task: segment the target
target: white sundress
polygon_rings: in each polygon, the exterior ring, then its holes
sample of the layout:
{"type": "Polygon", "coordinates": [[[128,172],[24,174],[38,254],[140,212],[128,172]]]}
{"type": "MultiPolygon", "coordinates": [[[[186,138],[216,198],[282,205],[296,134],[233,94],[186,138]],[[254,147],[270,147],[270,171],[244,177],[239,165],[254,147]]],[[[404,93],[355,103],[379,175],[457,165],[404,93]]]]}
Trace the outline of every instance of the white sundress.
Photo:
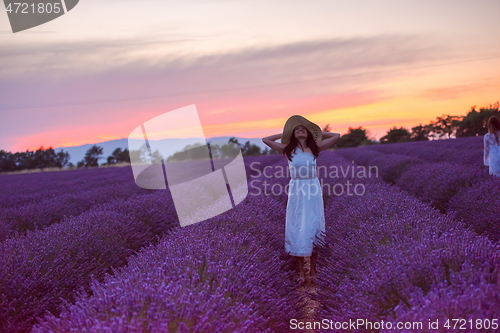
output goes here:
{"type": "Polygon", "coordinates": [[[324,241],[325,224],[324,207],[322,189],[317,175],[316,162],[313,154],[302,151],[298,146],[296,150],[291,156],[292,161],[288,161],[289,169],[291,178],[289,182],[288,191],[288,198],[286,212],[285,237],[285,251],[292,256],[307,257],[311,255],[314,244],[319,244],[319,241],[324,241]]]}
{"type": "MultiPolygon", "coordinates": [[[[498,177],[500,177],[500,148],[497,144],[494,135],[495,134],[487,133],[484,136],[484,165],[489,167],[489,173],[498,177]]],[[[499,140],[500,142],[500,137],[499,140]]]]}

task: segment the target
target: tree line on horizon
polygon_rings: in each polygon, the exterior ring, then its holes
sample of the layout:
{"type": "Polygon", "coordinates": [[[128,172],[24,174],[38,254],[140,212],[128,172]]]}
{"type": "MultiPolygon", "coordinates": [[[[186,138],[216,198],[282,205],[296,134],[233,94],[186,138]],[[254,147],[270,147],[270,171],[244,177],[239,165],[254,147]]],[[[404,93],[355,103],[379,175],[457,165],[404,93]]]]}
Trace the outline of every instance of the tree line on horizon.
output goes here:
{"type": "MultiPolygon", "coordinates": [[[[103,148],[95,145],[87,150],[84,160],[78,162],[76,166],[69,161],[71,155],[67,152],[63,151],[56,153],[52,147],[46,149],[42,146],[35,151],[18,152],[13,153],[0,150],[0,172],[20,171],[25,170],[58,168],[60,169],[65,168],[74,169],[72,168],[94,167],[99,166],[98,162],[102,154],[103,148]]],[[[106,158],[108,162],[102,165],[108,165],[127,162],[130,163],[130,159],[128,149],[122,150],[118,147],[111,155],[106,158]]]]}
{"type": "MultiPolygon", "coordinates": [[[[496,103],[486,108],[480,108],[478,112],[475,106],[464,116],[444,115],[427,124],[420,124],[409,129],[402,127],[394,127],[388,130],[387,134],[380,138],[379,142],[369,137],[368,131],[361,126],[356,128],[349,127],[347,133],[341,136],[331,149],[349,148],[367,145],[446,139],[484,135],[488,131],[486,126],[488,119],[492,116],[499,116],[500,103],[496,103]]],[[[38,150],[12,153],[0,149],[0,172],[5,172],[38,169],[57,168],[83,168],[114,165],[122,163],[130,163],[131,159],[135,161],[159,161],[163,158],[158,151],[149,153],[145,145],[138,150],[132,150],[116,148],[111,155],[106,158],[106,163],[99,165],[99,160],[103,158],[103,148],[95,145],[88,149],[84,158],[75,165],[69,162],[70,156],[68,152],[61,151],[56,154],[52,147],[46,149],[42,146],[38,150]]],[[[237,139],[233,137],[228,141],[240,147],[243,157],[274,154],[280,153],[267,147],[263,150],[258,146],[248,141],[244,144],[240,144],[237,139]]],[[[169,162],[193,159],[193,152],[197,146],[189,145],[166,160],[169,162]]],[[[231,154],[231,147],[214,145],[210,147],[213,156],[223,157],[231,154]]],[[[329,123],[321,131],[330,131],[329,123]]]]}
{"type": "MultiPolygon", "coordinates": [[[[348,148],[376,144],[380,144],[397,143],[415,141],[424,141],[484,135],[488,132],[487,127],[487,121],[492,116],[499,116],[500,103],[497,102],[486,108],[481,108],[478,112],[475,106],[471,107],[470,111],[464,116],[443,115],[428,124],[420,124],[409,129],[402,127],[393,127],[378,141],[369,137],[368,131],[361,126],[356,128],[349,127],[348,132],[340,137],[332,147],[334,149],[348,148]]],[[[277,154],[278,152],[274,150],[270,150],[266,147],[263,154],[277,154]]],[[[330,131],[329,123],[321,131],[330,131]]]]}

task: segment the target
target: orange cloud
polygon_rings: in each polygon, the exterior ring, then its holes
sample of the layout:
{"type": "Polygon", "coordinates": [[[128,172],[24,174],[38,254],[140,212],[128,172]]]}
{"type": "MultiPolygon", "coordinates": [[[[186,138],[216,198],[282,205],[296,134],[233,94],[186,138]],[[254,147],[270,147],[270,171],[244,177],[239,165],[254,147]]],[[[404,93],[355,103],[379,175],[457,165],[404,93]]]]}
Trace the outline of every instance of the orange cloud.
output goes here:
{"type": "Polygon", "coordinates": [[[420,96],[427,99],[434,100],[445,100],[456,99],[463,96],[463,95],[472,93],[491,85],[489,84],[470,84],[466,85],[460,85],[435,89],[429,89],[424,91],[420,96]]]}

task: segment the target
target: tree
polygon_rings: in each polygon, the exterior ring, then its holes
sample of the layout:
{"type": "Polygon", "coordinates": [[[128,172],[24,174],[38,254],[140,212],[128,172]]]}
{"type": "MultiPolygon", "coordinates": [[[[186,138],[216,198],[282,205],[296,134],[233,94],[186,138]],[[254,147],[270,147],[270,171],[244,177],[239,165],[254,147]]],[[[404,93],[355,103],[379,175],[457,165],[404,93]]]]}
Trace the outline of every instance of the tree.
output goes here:
{"type": "MultiPolygon", "coordinates": [[[[205,158],[208,154],[208,149],[207,145],[202,144],[198,142],[193,144],[187,145],[180,151],[176,152],[167,158],[167,162],[174,162],[192,160],[197,160],[205,158]]],[[[153,154],[153,160],[159,161],[157,157],[162,157],[157,150],[153,154]]],[[[145,150],[143,155],[141,155],[141,160],[150,160],[151,158],[146,159],[147,155],[147,150],[145,150]]],[[[214,147],[214,150],[218,149],[214,147]]]]}
{"type": "Polygon", "coordinates": [[[68,152],[61,151],[55,154],[54,148],[50,147],[44,150],[42,146],[36,151],[32,155],[32,160],[28,162],[30,164],[30,168],[38,168],[43,170],[45,168],[54,168],[52,167],[62,168],[68,164],[69,158],[70,156],[68,152]]]}
{"type": "Polygon", "coordinates": [[[475,106],[471,107],[471,109],[467,115],[463,117],[462,121],[459,123],[458,128],[456,134],[457,137],[463,137],[483,135],[488,132],[487,126],[487,122],[490,117],[499,115],[499,104],[498,102],[488,108],[480,108],[479,112],[475,110],[475,106]]]}
{"type": "Polygon", "coordinates": [[[420,125],[413,127],[412,128],[410,137],[412,141],[427,141],[429,140],[429,136],[432,129],[431,125],[424,125],[420,124],[420,125]]]}
{"type": "Polygon", "coordinates": [[[120,163],[130,163],[130,155],[128,149],[124,149],[123,152],[121,148],[116,148],[110,156],[108,156],[107,160],[107,164],[110,165],[120,163]]]}
{"type": "MultiPolygon", "coordinates": [[[[228,140],[228,142],[233,144],[240,148],[243,156],[256,156],[261,155],[261,148],[255,144],[251,144],[249,140],[243,145],[239,144],[238,140],[234,137],[233,137],[228,140]]],[[[234,155],[233,153],[232,155],[228,155],[230,156],[234,155]]]]}
{"type": "Polygon", "coordinates": [[[406,142],[411,140],[411,135],[410,133],[407,129],[403,127],[397,128],[398,127],[393,127],[388,131],[386,135],[381,138],[380,141],[383,144],[387,143],[391,143],[406,142]]]}
{"type": "Polygon", "coordinates": [[[34,152],[34,154],[30,157],[32,157],[31,161],[29,161],[30,166],[28,167],[31,169],[35,169],[35,168],[43,170],[45,168],[47,168],[51,166],[51,160],[53,156],[50,156],[52,151],[53,154],[54,152],[52,148],[50,152],[44,151],[43,146],[34,152]]]}
{"type": "Polygon", "coordinates": [[[82,163],[79,162],[78,165],[81,165],[87,167],[95,167],[99,166],[98,161],[102,158],[101,156],[103,153],[103,148],[99,146],[95,145],[93,146],[87,150],[86,154],[83,160],[81,161],[82,163]]]}
{"type": "Polygon", "coordinates": [[[348,133],[343,135],[337,140],[336,145],[337,147],[342,148],[356,147],[363,144],[367,144],[369,140],[366,129],[364,129],[360,126],[361,127],[355,128],[348,127],[348,133]]]}
{"type": "Polygon", "coordinates": [[[444,137],[447,139],[454,138],[459,127],[461,121],[461,117],[459,116],[444,115],[441,117],[437,117],[436,121],[430,123],[430,133],[434,137],[440,139],[444,137]]]}
{"type": "Polygon", "coordinates": [[[277,150],[271,149],[267,146],[266,146],[264,150],[261,153],[261,155],[267,155],[280,154],[277,150]]]}
{"type": "Polygon", "coordinates": [[[142,154],[141,150],[131,150],[130,153],[130,157],[131,163],[145,162],[142,159],[142,154]]]}
{"type": "Polygon", "coordinates": [[[46,149],[42,146],[35,151],[29,151],[12,153],[1,150],[0,153],[0,172],[11,171],[16,171],[30,169],[41,169],[57,167],[58,168],[63,168],[69,162],[69,153],[62,151],[56,153],[52,147],[46,149]]]}
{"type": "Polygon", "coordinates": [[[0,150],[0,172],[4,172],[17,170],[16,169],[16,165],[14,157],[12,153],[2,150],[0,150]]]}
{"type": "Polygon", "coordinates": [[[274,149],[268,149],[268,147],[265,148],[270,152],[267,154],[272,155],[280,154],[280,152],[274,149]]]}
{"type": "MultiPolygon", "coordinates": [[[[132,163],[161,163],[163,156],[157,150],[151,153],[150,154],[150,150],[147,146],[145,142],[138,150],[131,150],[130,152],[126,149],[122,152],[120,148],[121,153],[117,154],[116,160],[118,161],[117,163],[123,162],[132,163]]],[[[173,158],[171,155],[169,159],[170,162],[173,158]]],[[[115,148],[115,152],[112,155],[119,150],[115,148]]],[[[183,149],[186,149],[191,146],[188,146],[183,149]]],[[[116,158],[112,158],[113,162],[116,158]]],[[[174,153],[178,154],[179,152],[174,153]]]]}
{"type": "Polygon", "coordinates": [[[69,163],[70,155],[68,152],[61,151],[57,153],[55,157],[55,163],[56,167],[61,168],[62,168],[67,165],[69,166],[68,161],[69,163]]]}
{"type": "Polygon", "coordinates": [[[249,142],[248,140],[242,148],[242,155],[245,156],[256,156],[261,155],[261,148],[258,146],[254,144],[250,144],[250,140],[249,142]]]}
{"type": "Polygon", "coordinates": [[[238,141],[235,137],[231,137],[228,141],[229,143],[233,143],[239,146],[240,145],[238,141]]]}

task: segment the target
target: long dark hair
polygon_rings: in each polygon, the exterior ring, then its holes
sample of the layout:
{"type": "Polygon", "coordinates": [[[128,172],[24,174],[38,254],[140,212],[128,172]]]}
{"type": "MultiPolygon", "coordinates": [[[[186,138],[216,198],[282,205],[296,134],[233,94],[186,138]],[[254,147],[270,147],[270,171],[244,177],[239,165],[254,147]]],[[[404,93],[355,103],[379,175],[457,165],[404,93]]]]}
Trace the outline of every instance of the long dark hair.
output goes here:
{"type": "Polygon", "coordinates": [[[500,124],[500,120],[496,117],[495,116],[491,116],[488,120],[487,126],[488,128],[488,132],[494,135],[497,145],[499,145],[499,140],[500,124]]]}
{"type": "MultiPolygon", "coordinates": [[[[296,147],[300,146],[300,142],[295,138],[295,128],[294,128],[288,144],[283,150],[283,155],[290,161],[292,161],[291,156],[292,152],[294,151],[296,147]]],[[[307,128],[307,137],[305,141],[306,146],[310,148],[315,158],[316,159],[319,155],[320,150],[316,142],[313,137],[313,136],[307,128]]],[[[305,147],[300,147],[304,150],[305,147]]]]}

